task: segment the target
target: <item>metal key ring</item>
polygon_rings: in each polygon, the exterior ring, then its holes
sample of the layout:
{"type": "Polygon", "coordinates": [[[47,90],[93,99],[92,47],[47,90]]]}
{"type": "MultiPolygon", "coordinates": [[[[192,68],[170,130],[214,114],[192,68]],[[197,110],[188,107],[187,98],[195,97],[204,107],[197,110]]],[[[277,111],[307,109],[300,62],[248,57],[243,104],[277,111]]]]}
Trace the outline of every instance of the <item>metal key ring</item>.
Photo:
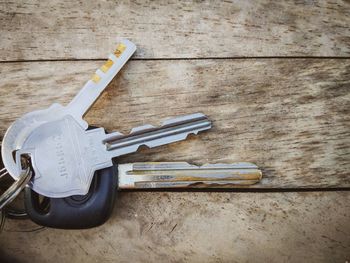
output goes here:
{"type": "MultiPolygon", "coordinates": [[[[32,177],[32,172],[30,167],[27,167],[26,169],[22,171],[19,177],[0,197],[0,210],[9,203],[15,199],[28,183],[32,177]]],[[[2,169],[1,172],[2,172],[1,177],[9,173],[6,170],[2,169]]]]}

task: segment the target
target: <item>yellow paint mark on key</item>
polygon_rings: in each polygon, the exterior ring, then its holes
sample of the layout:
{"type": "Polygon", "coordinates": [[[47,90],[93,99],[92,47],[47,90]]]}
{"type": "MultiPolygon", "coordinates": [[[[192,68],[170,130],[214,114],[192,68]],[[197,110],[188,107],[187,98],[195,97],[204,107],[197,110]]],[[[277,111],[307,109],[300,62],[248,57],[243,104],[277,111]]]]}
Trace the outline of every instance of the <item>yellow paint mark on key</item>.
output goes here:
{"type": "Polygon", "coordinates": [[[121,43],[121,44],[118,45],[117,48],[114,53],[116,57],[120,57],[121,55],[124,51],[126,49],[126,45],[125,45],[121,43]]]}
{"type": "Polygon", "coordinates": [[[92,77],[91,80],[96,83],[98,83],[100,81],[101,77],[95,73],[92,77]]]}
{"type": "Polygon", "coordinates": [[[109,59],[110,60],[106,60],[108,61],[100,68],[102,72],[103,71],[105,74],[113,64],[114,63],[113,61],[109,59]]]}

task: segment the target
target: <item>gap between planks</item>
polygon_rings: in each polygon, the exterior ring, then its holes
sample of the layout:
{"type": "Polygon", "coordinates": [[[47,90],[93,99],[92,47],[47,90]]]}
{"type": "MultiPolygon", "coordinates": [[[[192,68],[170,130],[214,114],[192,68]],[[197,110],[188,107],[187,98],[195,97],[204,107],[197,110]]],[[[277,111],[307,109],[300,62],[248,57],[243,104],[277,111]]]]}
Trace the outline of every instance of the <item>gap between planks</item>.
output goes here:
{"type": "MultiPolygon", "coordinates": [[[[255,60],[264,59],[262,60],[271,59],[328,59],[334,59],[345,60],[350,59],[350,57],[344,56],[338,57],[340,56],[256,56],[258,57],[252,56],[247,57],[241,56],[239,57],[199,57],[201,58],[196,57],[182,58],[181,57],[175,58],[131,58],[130,61],[177,61],[200,60],[255,60]]],[[[107,58],[98,58],[76,59],[71,58],[65,59],[47,59],[25,60],[18,60],[0,61],[0,63],[25,63],[46,62],[64,62],[95,61],[105,61],[107,58]]]]}

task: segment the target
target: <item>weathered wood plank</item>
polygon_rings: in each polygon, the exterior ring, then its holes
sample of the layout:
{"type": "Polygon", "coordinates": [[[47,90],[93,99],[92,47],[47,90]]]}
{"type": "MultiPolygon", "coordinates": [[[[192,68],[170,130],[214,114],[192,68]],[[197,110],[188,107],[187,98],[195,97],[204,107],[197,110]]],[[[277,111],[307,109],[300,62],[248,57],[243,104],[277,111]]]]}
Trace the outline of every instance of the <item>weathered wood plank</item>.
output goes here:
{"type": "Polygon", "coordinates": [[[350,5],[348,1],[337,0],[323,1],[272,1],[266,0],[250,1],[169,1],[165,4],[161,1],[56,1],[37,1],[28,0],[20,2],[12,1],[1,1],[0,28],[1,41],[0,60],[76,59],[104,58],[116,45],[117,37],[126,37],[134,41],[140,47],[135,57],[142,58],[232,57],[251,56],[350,56],[350,5]]]}
{"type": "MultiPolygon", "coordinates": [[[[249,59],[245,60],[140,61],[130,62],[120,76],[116,78],[87,116],[89,123],[105,127],[109,130],[116,130],[127,132],[133,127],[147,123],[156,124],[167,117],[196,112],[203,112],[213,120],[214,129],[187,141],[149,150],[142,150],[138,153],[120,158],[120,162],[135,161],[190,161],[196,163],[246,161],[254,162],[262,168],[265,176],[261,184],[254,186],[260,188],[341,187],[350,187],[350,60],[344,59],[249,59]]],[[[1,95],[0,130],[2,136],[11,122],[26,112],[48,106],[53,102],[67,103],[102,62],[98,61],[77,62],[9,63],[0,64],[2,80],[0,84],[1,95]]]]}
{"type": "Polygon", "coordinates": [[[34,231],[38,227],[29,221],[7,221],[4,232],[0,234],[0,254],[4,262],[34,262],[38,263],[49,262],[91,262],[304,262],[306,258],[308,262],[347,262],[350,257],[350,227],[349,223],[350,211],[350,192],[340,192],[270,193],[201,193],[121,192],[117,201],[112,216],[106,224],[95,229],[76,231],[49,229],[34,231]]]}

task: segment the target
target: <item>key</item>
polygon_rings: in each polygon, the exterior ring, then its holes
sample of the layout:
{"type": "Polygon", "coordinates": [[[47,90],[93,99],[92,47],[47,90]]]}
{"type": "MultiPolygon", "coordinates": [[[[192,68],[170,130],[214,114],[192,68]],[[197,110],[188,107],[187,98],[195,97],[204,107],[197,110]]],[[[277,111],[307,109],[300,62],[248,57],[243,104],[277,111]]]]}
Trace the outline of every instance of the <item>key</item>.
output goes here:
{"type": "Polygon", "coordinates": [[[239,187],[245,187],[259,182],[263,175],[256,165],[249,163],[217,164],[208,164],[201,166],[191,165],[185,162],[147,162],[145,163],[132,163],[115,165],[111,167],[97,171],[89,191],[87,195],[81,196],[73,196],[65,198],[51,198],[43,197],[44,201],[40,202],[39,195],[29,188],[25,189],[25,206],[29,217],[36,223],[44,226],[65,229],[81,229],[95,227],[104,223],[110,216],[118,190],[143,189],[183,189],[187,190],[192,188],[209,189],[223,188],[226,189],[233,189],[239,187]]]}
{"type": "Polygon", "coordinates": [[[28,113],[18,119],[9,127],[4,136],[1,149],[3,162],[4,166],[12,177],[16,180],[19,178],[21,171],[16,163],[14,156],[18,150],[23,148],[23,144],[31,132],[38,128],[44,124],[52,121],[56,121],[69,116],[73,118],[77,124],[86,130],[88,128],[88,124],[83,119],[83,117],[89,109],[98,98],[113,78],[120,70],[136,50],[136,46],[131,42],[127,40],[123,40],[117,47],[114,53],[109,55],[107,62],[99,69],[95,73],[89,81],[84,86],[80,92],[76,96],[66,107],[56,103],[49,107],[49,108],[28,113]]]}
{"type": "Polygon", "coordinates": [[[251,185],[257,183],[261,180],[262,174],[256,165],[249,163],[217,164],[207,164],[200,166],[192,165],[185,162],[167,162],[149,163],[135,163],[119,164],[118,169],[118,189],[153,189],[176,188],[230,188],[240,186],[251,185]]]}
{"type": "Polygon", "coordinates": [[[164,121],[160,127],[155,127],[151,125],[146,125],[135,128],[131,130],[130,134],[125,135],[118,132],[107,134],[103,128],[97,128],[90,130],[85,130],[72,116],[68,115],[59,120],[48,122],[31,132],[23,144],[22,149],[18,150],[15,157],[18,159],[23,155],[30,155],[35,176],[30,185],[33,190],[42,195],[56,198],[74,195],[84,195],[88,192],[94,173],[99,170],[112,166],[112,158],[137,151],[140,146],[144,145],[150,148],[186,139],[189,134],[194,134],[211,128],[211,123],[205,115],[201,113],[197,113],[189,115],[175,118],[164,121]]]}

